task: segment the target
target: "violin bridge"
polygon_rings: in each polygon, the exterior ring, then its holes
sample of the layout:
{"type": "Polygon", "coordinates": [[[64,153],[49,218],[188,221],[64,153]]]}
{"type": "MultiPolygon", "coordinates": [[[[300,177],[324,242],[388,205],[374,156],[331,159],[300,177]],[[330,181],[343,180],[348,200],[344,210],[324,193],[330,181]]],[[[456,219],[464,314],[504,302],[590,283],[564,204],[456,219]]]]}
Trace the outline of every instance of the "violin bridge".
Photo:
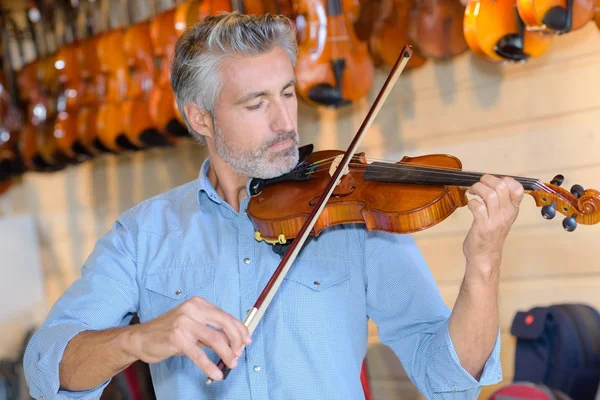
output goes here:
{"type": "MultiPolygon", "coordinates": [[[[344,154],[342,154],[338,156],[333,160],[329,170],[330,176],[333,176],[340,163],[343,158],[344,154]]],[[[342,172],[342,176],[348,174],[349,170],[348,166],[346,166],[342,172]]]]}

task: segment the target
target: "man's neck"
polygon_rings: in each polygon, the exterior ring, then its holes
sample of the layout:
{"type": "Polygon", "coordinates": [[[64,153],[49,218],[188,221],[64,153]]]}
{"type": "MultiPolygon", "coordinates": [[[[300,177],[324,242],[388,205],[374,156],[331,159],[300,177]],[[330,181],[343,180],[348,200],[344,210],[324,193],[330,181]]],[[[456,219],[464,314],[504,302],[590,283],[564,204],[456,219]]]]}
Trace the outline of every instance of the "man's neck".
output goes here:
{"type": "Polygon", "coordinates": [[[246,185],[248,178],[236,174],[234,170],[221,159],[218,157],[211,157],[208,172],[208,178],[218,195],[226,202],[237,212],[239,212],[240,204],[247,196],[246,185]]]}

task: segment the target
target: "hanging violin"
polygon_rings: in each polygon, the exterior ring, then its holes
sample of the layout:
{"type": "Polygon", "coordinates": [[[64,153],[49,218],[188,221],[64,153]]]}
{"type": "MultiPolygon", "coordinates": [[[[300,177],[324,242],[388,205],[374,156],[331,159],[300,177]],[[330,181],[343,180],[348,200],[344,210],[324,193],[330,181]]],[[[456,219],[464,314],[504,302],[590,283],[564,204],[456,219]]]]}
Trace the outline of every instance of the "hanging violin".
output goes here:
{"type": "Polygon", "coordinates": [[[465,8],[458,0],[415,0],[413,14],[409,21],[409,36],[418,48],[424,57],[440,60],[448,59],[462,54],[468,50],[468,46],[465,40],[463,30],[463,24],[465,8]]]}
{"type": "MultiPolygon", "coordinates": [[[[98,154],[102,152],[109,152],[109,149],[103,145],[98,137],[97,122],[99,105],[103,103],[104,96],[105,78],[100,69],[97,51],[97,43],[103,34],[96,31],[98,25],[94,20],[94,15],[98,15],[97,10],[93,10],[89,0],[85,2],[86,9],[83,12],[85,17],[84,30],[86,33],[84,39],[80,40],[76,50],[76,55],[82,83],[82,90],[80,104],[77,115],[77,132],[78,142],[91,154],[98,154]]],[[[79,6],[81,11],[84,3],[82,1],[79,6]]]]}
{"type": "MultiPolygon", "coordinates": [[[[382,0],[380,4],[379,13],[373,23],[372,32],[369,38],[369,49],[371,53],[376,60],[380,60],[386,64],[393,66],[404,46],[404,43],[408,42],[409,32],[409,23],[411,15],[410,11],[412,2],[408,0],[382,0]]],[[[416,68],[421,66],[426,62],[426,58],[416,50],[413,50],[413,55],[407,65],[407,68],[416,68]]]]}
{"type": "Polygon", "coordinates": [[[480,57],[489,61],[502,63],[525,62],[532,57],[538,57],[548,50],[552,42],[554,35],[546,32],[528,30],[517,11],[516,0],[469,0],[465,10],[463,30],[466,41],[471,50],[480,57]]]}
{"type": "Polygon", "coordinates": [[[359,40],[354,31],[354,22],[359,13],[357,0],[295,0],[294,7],[299,37],[296,71],[298,95],[306,102],[314,106],[343,107],[367,96],[372,86],[374,71],[374,66],[368,51],[367,43],[359,40]]]}
{"type": "Polygon", "coordinates": [[[70,5],[63,3],[59,9],[63,18],[60,25],[64,30],[62,37],[62,45],[57,49],[54,66],[58,74],[58,80],[60,87],[57,102],[57,115],[54,126],[54,135],[59,149],[69,158],[79,161],[89,160],[91,154],[79,139],[77,131],[77,113],[81,104],[83,87],[77,54],[79,44],[76,40],[74,26],[74,11],[70,5]]]}
{"type": "Polygon", "coordinates": [[[179,111],[172,105],[176,104],[174,94],[170,82],[170,61],[174,52],[175,44],[179,35],[175,25],[175,18],[176,8],[171,8],[157,13],[150,24],[150,37],[154,54],[155,63],[158,65],[159,75],[158,79],[151,89],[148,101],[150,115],[154,125],[161,131],[165,132],[173,137],[181,137],[190,136],[185,124],[180,122],[177,115],[179,111]]]}
{"type": "Polygon", "coordinates": [[[528,27],[538,29],[554,32],[561,34],[580,29],[593,19],[596,6],[596,0],[517,0],[518,13],[528,27]]]}

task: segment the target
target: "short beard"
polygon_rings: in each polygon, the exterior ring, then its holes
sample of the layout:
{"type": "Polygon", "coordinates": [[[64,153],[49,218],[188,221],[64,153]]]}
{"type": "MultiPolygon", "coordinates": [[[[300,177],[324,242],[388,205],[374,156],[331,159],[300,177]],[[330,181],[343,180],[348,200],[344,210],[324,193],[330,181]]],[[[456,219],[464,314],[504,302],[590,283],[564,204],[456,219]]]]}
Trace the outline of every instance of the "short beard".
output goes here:
{"type": "Polygon", "coordinates": [[[213,124],[215,136],[215,143],[217,154],[227,163],[237,170],[240,175],[250,178],[268,179],[280,176],[291,171],[297,165],[299,157],[298,149],[299,147],[299,137],[295,131],[291,131],[284,134],[280,134],[266,143],[256,150],[242,150],[234,147],[224,139],[224,137],[213,116],[213,124]],[[275,153],[270,153],[269,147],[277,143],[292,138],[294,142],[292,146],[282,151],[275,153]]]}

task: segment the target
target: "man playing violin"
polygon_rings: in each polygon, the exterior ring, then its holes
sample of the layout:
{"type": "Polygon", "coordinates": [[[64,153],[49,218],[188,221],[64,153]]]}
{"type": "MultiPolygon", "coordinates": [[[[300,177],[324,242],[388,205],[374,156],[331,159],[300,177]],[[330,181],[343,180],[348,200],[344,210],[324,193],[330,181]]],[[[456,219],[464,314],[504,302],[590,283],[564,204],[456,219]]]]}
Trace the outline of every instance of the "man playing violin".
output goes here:
{"type": "Polygon", "coordinates": [[[501,381],[500,346],[497,297],[502,248],[525,191],[516,180],[485,175],[468,192],[476,196],[467,205],[475,218],[463,244],[466,263],[464,278],[452,311],[445,305],[429,269],[411,236],[366,230],[358,224],[330,227],[305,245],[252,336],[241,322],[281,260],[270,244],[255,240],[253,225],[245,211],[249,201],[249,178],[272,178],[288,172],[297,165],[299,142],[295,85],[296,35],[288,19],[278,16],[250,16],[233,13],[208,18],[183,34],[175,50],[171,80],[180,111],[194,136],[207,146],[209,154],[196,180],[148,200],[123,213],[110,231],[100,239],[83,267],[81,276],[59,299],[27,348],[24,365],[31,394],[36,398],[97,398],[113,376],[137,360],[149,363],[158,399],[364,399],[359,374],[367,349],[367,319],[377,323],[380,340],[395,352],[413,383],[429,399],[476,399],[482,386],[501,381]],[[215,363],[221,359],[232,369],[226,380],[215,363]],[[134,313],[138,313],[140,324],[128,325],[134,313]],[[207,376],[216,381],[206,386],[207,376]]]}

